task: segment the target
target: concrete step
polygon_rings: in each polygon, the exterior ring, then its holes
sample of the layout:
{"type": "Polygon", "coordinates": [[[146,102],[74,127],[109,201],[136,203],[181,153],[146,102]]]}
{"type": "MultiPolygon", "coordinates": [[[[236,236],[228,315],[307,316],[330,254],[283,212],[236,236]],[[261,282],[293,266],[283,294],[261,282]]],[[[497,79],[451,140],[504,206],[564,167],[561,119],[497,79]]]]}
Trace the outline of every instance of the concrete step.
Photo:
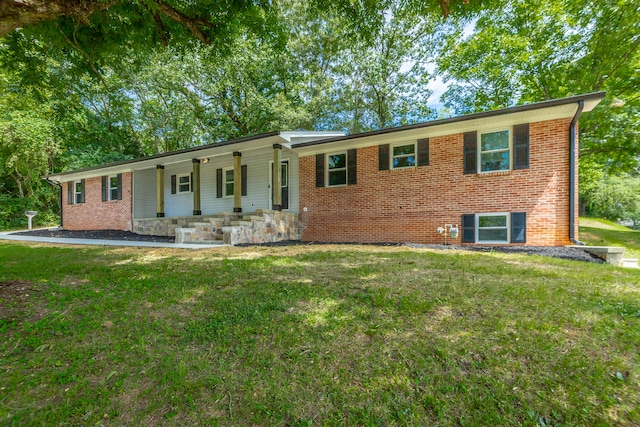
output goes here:
{"type": "Polygon", "coordinates": [[[638,259],[636,258],[624,258],[626,259],[622,259],[622,267],[629,268],[633,268],[637,269],[640,268],[639,264],[638,263],[638,259]]]}
{"type": "Polygon", "coordinates": [[[231,221],[231,226],[243,226],[250,225],[251,223],[251,221],[231,221]]]}
{"type": "Polygon", "coordinates": [[[211,223],[209,222],[197,222],[193,223],[193,225],[194,228],[201,227],[211,227],[211,223]]]}
{"type": "Polygon", "coordinates": [[[195,228],[193,227],[178,227],[177,229],[176,227],[176,232],[195,232],[195,228]]]}
{"type": "Polygon", "coordinates": [[[608,263],[618,266],[622,266],[622,261],[625,249],[624,247],[602,246],[573,245],[572,245],[567,246],[567,247],[580,249],[590,253],[602,259],[608,263]]]}

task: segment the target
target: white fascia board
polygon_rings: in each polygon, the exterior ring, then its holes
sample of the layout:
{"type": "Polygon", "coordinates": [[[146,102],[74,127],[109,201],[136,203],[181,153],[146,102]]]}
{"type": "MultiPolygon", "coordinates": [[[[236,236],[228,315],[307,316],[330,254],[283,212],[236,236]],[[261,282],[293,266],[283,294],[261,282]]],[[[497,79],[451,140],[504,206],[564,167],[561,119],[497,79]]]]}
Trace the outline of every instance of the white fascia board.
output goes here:
{"type": "Polygon", "coordinates": [[[296,139],[324,139],[344,136],[347,134],[343,131],[287,131],[285,132],[280,132],[280,136],[290,142],[294,143],[293,140],[296,139]]]}
{"type": "MultiPolygon", "coordinates": [[[[569,118],[573,117],[577,111],[578,103],[568,104],[544,108],[537,110],[508,113],[495,116],[458,121],[444,124],[390,132],[361,136],[353,135],[353,139],[342,138],[334,142],[322,143],[305,147],[292,147],[300,156],[308,156],[332,151],[366,147],[384,144],[391,144],[399,142],[457,134],[472,131],[480,131],[512,126],[518,124],[569,118]]],[[[584,111],[591,111],[600,100],[585,101],[584,111]]]]}
{"type": "Polygon", "coordinates": [[[48,175],[45,179],[54,182],[65,182],[121,173],[131,172],[153,168],[154,170],[159,164],[164,166],[179,163],[190,162],[194,159],[200,159],[217,157],[226,155],[230,156],[236,151],[242,153],[267,147],[271,147],[274,144],[280,144],[286,148],[291,148],[291,145],[279,135],[275,135],[256,140],[252,140],[238,143],[207,147],[200,150],[194,150],[155,158],[135,160],[120,164],[110,165],[69,173],[48,175]]]}

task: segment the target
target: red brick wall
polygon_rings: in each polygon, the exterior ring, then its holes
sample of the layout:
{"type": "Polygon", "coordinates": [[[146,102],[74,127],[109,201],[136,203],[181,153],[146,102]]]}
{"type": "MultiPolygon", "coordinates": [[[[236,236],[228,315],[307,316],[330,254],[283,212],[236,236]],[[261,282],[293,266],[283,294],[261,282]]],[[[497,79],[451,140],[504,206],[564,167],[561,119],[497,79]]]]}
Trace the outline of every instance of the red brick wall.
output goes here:
{"type": "Polygon", "coordinates": [[[89,178],[85,180],[85,203],[68,205],[67,186],[74,183],[63,183],[63,228],[69,230],[122,230],[131,231],[132,227],[132,173],[122,173],[122,200],[108,201],[102,202],[102,186],[101,177],[89,178]]]}
{"type": "MultiPolygon", "coordinates": [[[[530,123],[530,168],[489,174],[463,174],[463,135],[459,134],[430,138],[430,166],[399,170],[378,171],[378,146],[357,149],[357,184],[343,187],[315,188],[315,156],[300,157],[300,217],[303,227],[302,239],[306,241],[351,242],[397,242],[442,243],[444,238],[435,231],[446,223],[461,224],[461,215],[494,212],[527,212],[527,245],[569,245],[569,119],[530,123]]],[[[460,237],[453,242],[460,244],[460,237]]]]}

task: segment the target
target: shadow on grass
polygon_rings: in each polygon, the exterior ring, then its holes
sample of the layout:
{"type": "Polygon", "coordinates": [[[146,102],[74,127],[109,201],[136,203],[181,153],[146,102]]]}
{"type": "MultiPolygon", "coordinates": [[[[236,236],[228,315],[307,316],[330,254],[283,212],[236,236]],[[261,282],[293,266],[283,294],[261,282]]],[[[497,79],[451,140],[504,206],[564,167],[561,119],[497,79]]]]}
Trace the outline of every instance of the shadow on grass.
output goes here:
{"type": "Polygon", "coordinates": [[[638,275],[611,267],[519,255],[454,253],[396,248],[329,248],[274,249],[254,248],[194,252],[158,250],[72,249],[0,244],[1,282],[26,281],[41,290],[20,302],[3,296],[0,302],[3,400],[0,417],[10,423],[145,424],[306,425],[527,424],[632,424],[638,420],[640,319],[634,315],[639,295],[638,275]]]}

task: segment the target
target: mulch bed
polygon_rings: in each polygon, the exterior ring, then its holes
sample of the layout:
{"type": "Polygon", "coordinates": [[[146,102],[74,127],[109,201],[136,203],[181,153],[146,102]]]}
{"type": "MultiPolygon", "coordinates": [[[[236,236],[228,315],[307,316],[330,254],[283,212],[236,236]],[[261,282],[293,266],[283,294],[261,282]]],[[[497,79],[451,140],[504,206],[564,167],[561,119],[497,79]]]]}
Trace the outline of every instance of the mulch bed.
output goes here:
{"type": "Polygon", "coordinates": [[[572,260],[599,263],[605,263],[605,261],[598,257],[578,248],[562,247],[523,246],[472,246],[442,245],[430,245],[408,244],[411,247],[427,247],[437,249],[453,249],[486,252],[521,253],[532,255],[538,255],[558,258],[572,260]]]}
{"type": "Polygon", "coordinates": [[[134,241],[160,242],[171,243],[175,243],[175,237],[169,236],[155,236],[141,235],[126,231],[108,230],[76,231],[64,230],[57,228],[45,229],[19,232],[14,234],[19,235],[60,238],[91,239],[113,240],[134,241]]]}
{"type": "MultiPolygon", "coordinates": [[[[371,245],[380,246],[405,246],[416,248],[427,248],[443,250],[463,250],[487,252],[524,253],[531,255],[539,255],[565,259],[589,262],[604,263],[603,260],[581,249],[564,247],[516,246],[471,246],[400,243],[386,243],[382,242],[371,245]]],[[[64,230],[57,228],[19,232],[14,234],[44,237],[90,239],[157,242],[174,243],[176,238],[165,236],[154,236],[140,235],[126,231],[106,230],[76,231],[64,230]]],[[[324,245],[328,243],[322,242],[281,241],[283,242],[267,243],[259,245],[243,244],[237,246],[279,246],[302,245],[324,245]]],[[[343,243],[343,245],[363,245],[360,243],[343,243]]]]}

